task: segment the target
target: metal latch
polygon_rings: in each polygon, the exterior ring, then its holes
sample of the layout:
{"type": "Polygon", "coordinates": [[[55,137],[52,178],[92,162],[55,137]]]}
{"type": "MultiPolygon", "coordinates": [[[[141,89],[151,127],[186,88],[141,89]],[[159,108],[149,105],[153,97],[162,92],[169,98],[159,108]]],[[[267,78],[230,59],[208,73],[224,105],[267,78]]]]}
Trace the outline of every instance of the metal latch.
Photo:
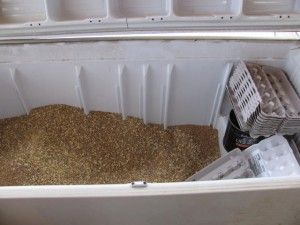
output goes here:
{"type": "Polygon", "coordinates": [[[135,181],[131,183],[132,188],[143,188],[147,187],[147,182],[143,181],[135,181]]]}

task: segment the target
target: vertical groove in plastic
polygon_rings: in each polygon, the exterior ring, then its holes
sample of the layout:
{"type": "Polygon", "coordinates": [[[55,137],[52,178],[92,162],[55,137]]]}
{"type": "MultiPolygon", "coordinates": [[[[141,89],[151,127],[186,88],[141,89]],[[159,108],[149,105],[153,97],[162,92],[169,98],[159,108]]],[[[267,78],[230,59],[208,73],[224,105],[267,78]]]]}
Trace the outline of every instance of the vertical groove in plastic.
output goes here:
{"type": "Polygon", "coordinates": [[[77,91],[81,105],[81,106],[83,109],[85,114],[87,115],[89,112],[87,105],[87,103],[84,94],[83,87],[82,82],[83,84],[82,78],[83,80],[82,73],[82,68],[81,66],[77,66],[75,67],[76,75],[76,83],[77,83],[75,88],[77,91]]]}
{"type": "Polygon", "coordinates": [[[121,114],[122,113],[121,110],[121,106],[120,93],[120,89],[119,85],[116,85],[116,101],[118,109],[118,113],[121,114]]]}
{"type": "Polygon", "coordinates": [[[79,85],[75,84],[75,88],[76,96],[78,101],[78,105],[82,108],[82,104],[83,106],[82,101],[80,95],[80,91],[78,86],[79,85]]]}
{"type": "Polygon", "coordinates": [[[220,92],[221,88],[221,84],[218,84],[217,87],[216,92],[213,103],[212,111],[210,117],[209,124],[214,126],[214,121],[217,116],[217,115],[218,99],[221,98],[220,92]]]}
{"type": "Polygon", "coordinates": [[[125,103],[124,85],[124,70],[125,66],[121,64],[119,64],[118,67],[118,82],[119,94],[119,98],[120,104],[119,102],[120,108],[120,109],[122,116],[123,120],[125,120],[127,116],[126,114],[125,103]]]}
{"type": "Polygon", "coordinates": [[[139,118],[142,119],[143,119],[143,104],[144,106],[143,99],[143,85],[140,85],[139,92],[139,118]]]}
{"type": "Polygon", "coordinates": [[[216,107],[214,107],[213,116],[214,114],[213,120],[212,118],[212,123],[213,127],[216,127],[217,121],[217,119],[219,115],[222,103],[225,95],[226,85],[228,81],[230,75],[233,68],[233,63],[228,63],[225,70],[225,75],[221,85],[220,86],[219,94],[217,98],[216,107]]]}
{"type": "Polygon", "coordinates": [[[161,112],[160,123],[163,124],[164,122],[164,116],[165,100],[166,87],[164,84],[162,88],[161,103],[161,112]]]}
{"type": "Polygon", "coordinates": [[[19,84],[18,79],[16,75],[16,69],[14,68],[10,68],[10,74],[13,84],[15,90],[17,94],[19,102],[20,102],[22,107],[24,111],[27,115],[29,114],[30,110],[27,104],[26,103],[24,96],[21,90],[20,83],[19,84]]]}
{"type": "Polygon", "coordinates": [[[168,64],[167,67],[167,72],[166,81],[165,92],[164,109],[164,114],[163,121],[164,129],[167,129],[168,125],[169,113],[170,100],[171,94],[171,81],[174,69],[174,65],[172,64],[168,64]]]}
{"type": "Polygon", "coordinates": [[[147,98],[148,86],[147,88],[149,73],[149,66],[150,65],[146,64],[144,65],[143,66],[143,78],[142,91],[143,99],[142,103],[143,119],[144,124],[146,124],[148,123],[147,116],[147,108],[148,102],[147,98]]]}

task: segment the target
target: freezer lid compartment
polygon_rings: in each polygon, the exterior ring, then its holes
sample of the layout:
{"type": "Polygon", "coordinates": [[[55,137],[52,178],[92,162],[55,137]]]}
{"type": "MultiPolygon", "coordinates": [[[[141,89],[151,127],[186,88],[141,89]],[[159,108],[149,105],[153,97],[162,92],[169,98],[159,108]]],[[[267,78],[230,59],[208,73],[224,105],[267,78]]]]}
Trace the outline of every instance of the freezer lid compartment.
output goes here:
{"type": "Polygon", "coordinates": [[[26,1],[14,0],[0,2],[0,36],[14,36],[31,35],[32,33],[45,35],[61,33],[67,34],[76,33],[98,32],[140,30],[164,30],[166,29],[179,31],[189,29],[214,30],[243,30],[247,29],[254,30],[298,30],[300,26],[300,0],[290,0],[286,1],[280,0],[271,1],[253,0],[204,0],[200,1],[196,0],[153,0],[149,1],[145,0],[89,0],[85,1],[79,0],[30,0],[26,1]]]}

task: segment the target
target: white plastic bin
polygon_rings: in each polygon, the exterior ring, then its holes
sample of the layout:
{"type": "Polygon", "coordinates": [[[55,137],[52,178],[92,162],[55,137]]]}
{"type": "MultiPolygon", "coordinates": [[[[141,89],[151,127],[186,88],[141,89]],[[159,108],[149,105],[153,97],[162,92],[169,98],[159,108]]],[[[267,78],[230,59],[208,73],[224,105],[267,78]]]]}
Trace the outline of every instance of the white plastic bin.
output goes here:
{"type": "MultiPolygon", "coordinates": [[[[279,67],[286,71],[296,90],[300,93],[300,56],[299,39],[300,15],[299,0],[264,0],[222,0],[204,1],[154,0],[150,1],[126,0],[0,0],[0,119],[28,114],[32,108],[54,104],[65,104],[82,108],[87,115],[91,111],[102,111],[119,113],[125,120],[128,115],[141,118],[145,123],[161,124],[166,130],[169,126],[185,124],[210,125],[218,130],[220,151],[225,154],[222,142],[230,106],[228,99],[224,96],[226,83],[234,63],[241,60],[279,67]],[[246,41],[244,33],[227,32],[234,29],[250,30],[246,41]],[[282,31],[293,31],[288,37],[271,30],[282,31]],[[213,33],[199,31],[216,29],[220,31],[213,33]],[[251,34],[253,30],[261,32],[251,34]]],[[[105,185],[33,186],[0,187],[0,225],[34,225],[38,224],[53,225],[62,224],[67,225],[98,224],[113,225],[117,224],[128,225],[182,225],[217,225],[221,224],[240,225],[297,225],[300,220],[300,177],[284,177],[212,181],[167,183],[149,183],[105,185]]]]}
{"type": "MultiPolygon", "coordinates": [[[[4,118],[26,114],[31,108],[52,104],[67,104],[84,108],[86,113],[92,110],[107,111],[121,113],[125,117],[130,115],[141,118],[148,122],[159,123],[165,126],[183,124],[211,125],[217,128],[222,139],[226,121],[228,102],[223,100],[225,86],[232,64],[239,59],[280,67],[286,70],[298,91],[300,87],[299,61],[300,53],[297,42],[217,41],[135,41],[37,44],[15,45],[0,45],[0,116],[4,118]],[[146,104],[147,113],[140,112],[141,104],[146,104]],[[117,97],[118,87],[122,87],[122,98],[117,97]],[[144,92],[139,92],[143,84],[147,86],[144,92]],[[81,87],[81,97],[76,91],[76,87],[81,87]],[[144,95],[148,101],[140,103],[144,95]],[[149,77],[144,81],[146,71],[149,77]]],[[[249,225],[258,224],[295,224],[299,219],[299,207],[300,177],[292,178],[268,178],[223,181],[150,184],[143,188],[133,188],[130,184],[108,185],[47,186],[0,187],[0,219],[2,224],[91,224],[97,224],[101,221],[106,224],[188,224],[192,225],[202,223],[212,225],[224,223],[249,225]]]]}

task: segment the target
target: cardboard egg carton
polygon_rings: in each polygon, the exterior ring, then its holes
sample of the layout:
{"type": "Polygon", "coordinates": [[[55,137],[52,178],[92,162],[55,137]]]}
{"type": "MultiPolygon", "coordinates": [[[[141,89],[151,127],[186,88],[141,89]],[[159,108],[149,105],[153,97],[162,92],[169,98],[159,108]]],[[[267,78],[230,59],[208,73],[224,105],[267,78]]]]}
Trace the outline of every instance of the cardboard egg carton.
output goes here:
{"type": "Polygon", "coordinates": [[[228,89],[230,99],[232,104],[240,126],[243,131],[248,131],[252,137],[265,136],[269,136],[277,133],[284,134],[293,134],[300,131],[300,99],[283,71],[277,68],[266,66],[262,66],[257,64],[240,62],[237,66],[229,80],[227,89],[228,89]]]}
{"type": "Polygon", "coordinates": [[[267,66],[262,66],[267,75],[278,97],[285,110],[285,118],[278,130],[278,133],[287,134],[293,134],[299,132],[300,122],[300,100],[295,90],[288,79],[286,75],[282,70],[267,66]]]}

